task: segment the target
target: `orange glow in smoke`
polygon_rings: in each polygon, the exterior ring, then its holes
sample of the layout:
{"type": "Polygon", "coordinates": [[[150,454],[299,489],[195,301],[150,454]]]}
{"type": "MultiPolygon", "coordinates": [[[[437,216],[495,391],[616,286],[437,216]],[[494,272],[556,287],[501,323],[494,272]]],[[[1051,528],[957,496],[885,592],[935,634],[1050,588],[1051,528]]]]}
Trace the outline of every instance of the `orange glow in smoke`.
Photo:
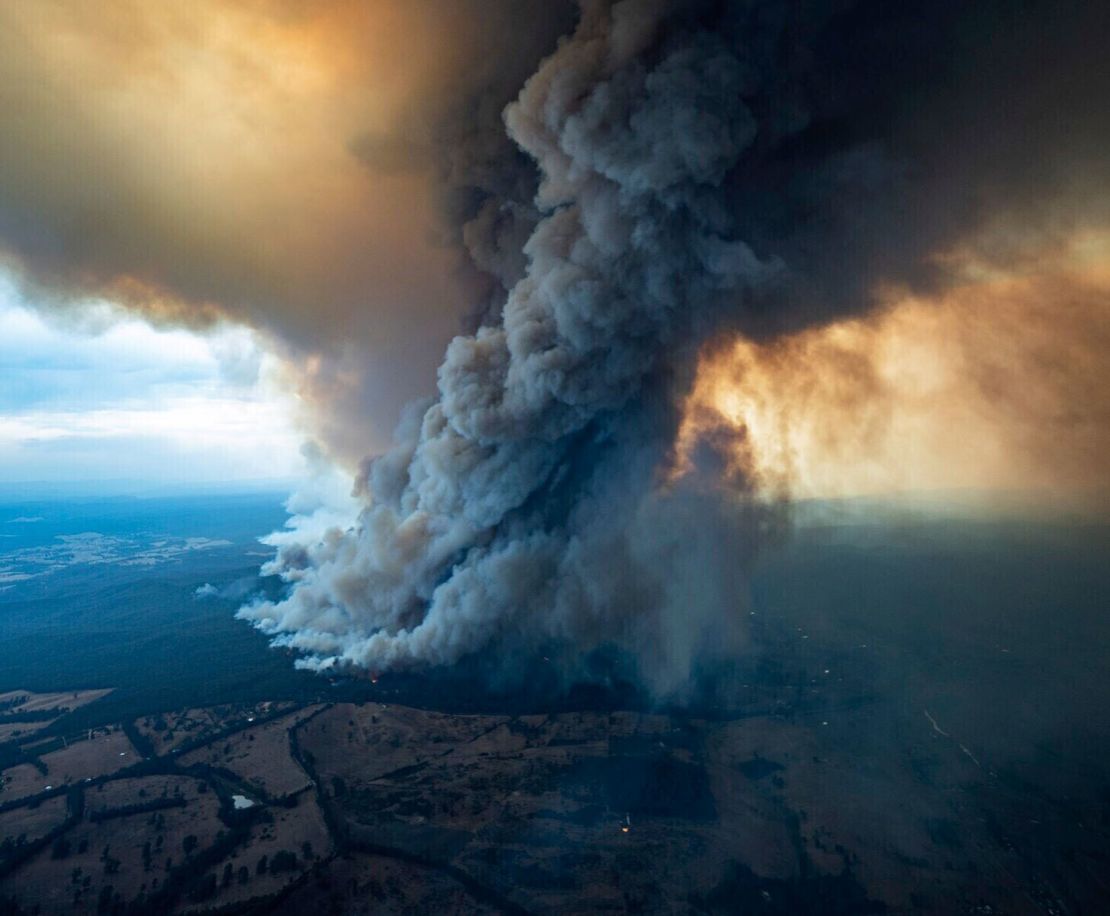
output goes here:
{"type": "Polygon", "coordinates": [[[1059,491],[1106,490],[1110,481],[1110,234],[1077,236],[1063,249],[1025,263],[1023,270],[1001,273],[967,262],[958,265],[963,281],[932,297],[890,295],[886,307],[868,317],[843,321],[764,344],[741,338],[716,343],[702,354],[694,388],[687,399],[676,445],[673,478],[689,472],[699,463],[699,448],[710,442],[729,473],[765,494],[821,497],[952,489],[1059,491]]]}

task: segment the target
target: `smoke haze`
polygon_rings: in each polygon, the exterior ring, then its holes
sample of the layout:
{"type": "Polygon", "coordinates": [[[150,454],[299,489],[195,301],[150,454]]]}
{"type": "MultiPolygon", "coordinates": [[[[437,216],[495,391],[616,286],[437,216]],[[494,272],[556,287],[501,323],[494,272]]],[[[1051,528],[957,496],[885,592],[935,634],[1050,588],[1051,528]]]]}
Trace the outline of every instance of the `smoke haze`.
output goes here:
{"type": "Polygon", "coordinates": [[[1040,500],[1104,504],[1110,491],[1110,362],[1110,279],[1107,236],[1075,239],[1068,248],[1028,258],[1021,271],[998,276],[964,265],[965,280],[932,297],[897,296],[867,317],[844,320],[760,343],[743,338],[714,341],[699,363],[698,376],[683,411],[674,474],[684,473],[708,440],[732,438],[734,448],[725,450],[726,464],[765,494],[790,497],[827,497],[949,490],[1007,491],[1040,500]]]}
{"type": "Polygon", "coordinates": [[[500,127],[498,112],[572,19],[569,6],[543,2],[369,3],[204,2],[180,6],[124,1],[102,4],[49,0],[40,4],[5,4],[0,11],[0,247],[35,301],[58,305],[95,296],[121,302],[156,320],[203,327],[225,318],[260,329],[289,361],[290,377],[308,404],[305,417],[336,455],[353,460],[387,443],[401,405],[432,390],[436,365],[475,289],[455,237],[473,214],[457,203],[448,215],[440,200],[480,186],[480,168],[496,173],[498,157],[515,155],[500,127]],[[369,136],[390,147],[388,162],[359,154],[369,136]],[[435,125],[426,137],[413,136],[412,124],[435,125]]]}

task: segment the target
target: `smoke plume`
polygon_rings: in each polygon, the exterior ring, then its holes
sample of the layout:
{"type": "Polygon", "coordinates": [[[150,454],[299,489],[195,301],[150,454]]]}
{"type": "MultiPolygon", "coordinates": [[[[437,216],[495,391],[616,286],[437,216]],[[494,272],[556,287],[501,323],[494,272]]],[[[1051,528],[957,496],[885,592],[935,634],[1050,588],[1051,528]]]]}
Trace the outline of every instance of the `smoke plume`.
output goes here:
{"type": "Polygon", "coordinates": [[[946,277],[937,256],[958,242],[997,266],[1052,235],[1063,220],[1097,219],[1104,179],[1095,153],[1107,121],[1091,102],[1107,71],[1074,20],[1065,30],[1017,17],[988,25],[1008,38],[1001,46],[974,45],[989,23],[940,5],[893,9],[883,4],[676,3],[627,0],[584,4],[577,28],[529,79],[504,116],[510,138],[534,161],[539,176],[534,226],[511,270],[490,269],[509,286],[502,310],[487,312],[475,333],[454,338],[439,369],[439,396],[409,411],[392,450],[368,463],[361,481],[365,506],[356,525],[309,542],[284,544],[273,566],[292,586],[287,598],[240,612],[315,669],[354,666],[373,670],[453,662],[480,649],[566,651],[573,659],[604,645],[631,651],[642,678],[664,693],[686,683],[695,661],[734,651],[743,639],[741,569],[776,527],[777,513],[749,497],[749,475],[726,458],[734,444],[709,438],[678,480],[665,473],[700,343],[725,333],[773,335],[872,307],[883,283],[921,291],[939,289],[946,277]],[[1043,63],[1037,93],[1014,98],[1011,80],[1018,69],[1043,63]],[[961,87],[972,52],[984,72],[970,92],[961,87]],[[1059,149],[1050,130],[1068,124],[1070,144],[1059,149]],[[1008,144],[1027,132],[1025,155],[1015,156],[1008,144]],[[1050,56],[1066,46],[1073,54],[1066,69],[1050,56]],[[1081,87],[1080,98],[1051,93],[1081,87]]]}
{"type": "MultiPolygon", "coordinates": [[[[758,456],[744,423],[689,423],[700,360],[737,340],[796,365],[816,352],[796,343],[900,297],[982,312],[974,326],[1028,321],[1037,326],[1013,352],[1037,371],[1035,336],[1057,333],[1042,310],[1002,307],[996,298],[959,297],[953,252],[987,275],[1007,277],[1081,233],[1110,227],[1109,5],[1088,0],[962,3],[943,0],[582,0],[579,6],[544,0],[202,2],[175,9],[125,0],[101,4],[48,0],[0,9],[0,253],[46,306],[104,296],[157,320],[201,326],[227,319],[258,329],[285,359],[326,458],[362,464],[353,523],[320,508],[272,539],[286,597],[245,607],[240,613],[316,670],[351,667],[373,670],[452,663],[486,648],[516,660],[545,654],[571,673],[596,651],[621,654],[660,693],[680,689],[699,663],[744,644],[743,570],[783,524],[778,506],[760,499],[758,456]]],[[[1067,392],[1083,391],[1097,372],[1070,371],[1067,392]]],[[[969,354],[1000,337],[978,331],[959,348],[969,354]]]]}

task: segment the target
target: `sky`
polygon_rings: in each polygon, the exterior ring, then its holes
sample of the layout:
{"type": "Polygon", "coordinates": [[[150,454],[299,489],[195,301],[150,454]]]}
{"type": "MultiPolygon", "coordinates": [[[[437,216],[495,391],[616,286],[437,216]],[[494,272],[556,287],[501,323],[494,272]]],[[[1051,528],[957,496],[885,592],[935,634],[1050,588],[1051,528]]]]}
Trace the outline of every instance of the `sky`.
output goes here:
{"type": "Polygon", "coordinates": [[[245,328],[224,327],[202,334],[180,329],[155,329],[142,320],[120,314],[104,303],[80,306],[62,318],[26,306],[11,282],[0,281],[0,479],[9,485],[21,482],[154,482],[175,484],[287,482],[305,470],[299,447],[303,437],[294,426],[292,398],[275,377],[274,363],[245,328]]]}

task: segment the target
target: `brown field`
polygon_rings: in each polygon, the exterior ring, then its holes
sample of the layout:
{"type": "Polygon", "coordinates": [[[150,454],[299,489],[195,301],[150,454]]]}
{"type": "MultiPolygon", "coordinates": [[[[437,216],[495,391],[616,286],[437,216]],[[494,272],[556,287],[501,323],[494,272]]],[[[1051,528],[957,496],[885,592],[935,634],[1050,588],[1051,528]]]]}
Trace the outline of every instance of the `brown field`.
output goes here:
{"type": "Polygon", "coordinates": [[[260,725],[250,728],[181,756],[178,760],[179,765],[186,768],[201,763],[230,770],[264,797],[281,798],[303,790],[311,785],[309,777],[290,756],[289,730],[321,707],[312,706],[260,725]]]}
{"type": "Polygon", "coordinates": [[[31,736],[50,725],[52,721],[44,721],[40,722],[28,722],[0,724],[0,744],[17,738],[21,738],[25,739],[31,736]]]}
{"type": "Polygon", "coordinates": [[[94,732],[92,740],[80,740],[66,748],[44,755],[40,758],[49,770],[45,776],[32,766],[22,764],[4,771],[5,781],[3,795],[5,800],[32,795],[43,790],[48,785],[59,786],[110,773],[134,764],[140,759],[121,729],[115,728],[109,731],[101,729],[94,732]]]}
{"type": "Polygon", "coordinates": [[[100,699],[113,691],[110,687],[103,689],[35,694],[29,691],[15,690],[0,694],[0,720],[6,715],[57,710],[59,714],[53,718],[40,721],[24,722],[0,722],[0,744],[17,739],[24,742],[55,722],[61,715],[100,699]],[[3,709],[6,703],[14,704],[3,709]]]}
{"type": "Polygon", "coordinates": [[[325,858],[331,853],[331,843],[323,816],[311,792],[300,797],[297,807],[290,809],[278,807],[267,809],[273,821],[254,824],[247,842],[236,850],[227,860],[216,865],[210,871],[220,884],[217,895],[200,907],[187,904],[181,908],[182,912],[200,912],[206,907],[218,907],[257,897],[276,893],[301,876],[303,872],[320,858],[325,858]],[[260,874],[257,865],[264,855],[269,860],[282,849],[294,853],[297,859],[297,866],[294,870],[275,873],[270,870],[260,874]],[[225,867],[230,862],[234,878],[225,888],[222,882],[225,867]],[[242,866],[248,867],[249,877],[246,883],[239,883],[238,872],[242,866]],[[304,845],[310,844],[311,859],[304,858],[304,845]]]}
{"type": "Polygon", "coordinates": [[[27,698],[21,702],[5,710],[6,713],[29,712],[56,708],[66,713],[95,701],[111,693],[112,688],[36,694],[29,691],[15,690],[0,694],[0,705],[15,699],[27,698]]]}
{"type": "Polygon", "coordinates": [[[829,725],[761,717],[721,723],[628,713],[578,713],[538,717],[444,717],[424,711],[369,705],[334,707],[301,728],[301,746],[311,757],[332,811],[347,823],[355,847],[375,852],[384,847],[437,864],[446,878],[460,872],[495,897],[537,912],[587,913],[605,909],[679,910],[695,899],[711,910],[738,895],[788,894],[808,902],[836,892],[864,911],[882,899],[896,912],[974,906],[978,888],[1013,912],[1032,912],[1017,875],[1017,857],[979,852],[997,844],[985,822],[966,817],[982,787],[983,773],[964,755],[938,743],[914,718],[870,748],[863,743],[874,709],[839,712],[829,725]],[[963,835],[935,820],[947,809],[963,835]],[[916,776],[915,759],[927,762],[928,781],[916,776]]]}
{"type": "Polygon", "coordinates": [[[111,886],[126,901],[156,887],[165,875],[167,857],[177,864],[185,858],[183,844],[186,836],[196,836],[200,850],[211,844],[222,825],[217,816],[218,800],[211,794],[191,800],[186,808],[176,808],[93,823],[86,820],[66,834],[72,850],[62,861],[52,858],[51,850],[45,850],[19,870],[16,888],[21,901],[25,907],[40,906],[44,913],[75,913],[96,912],[98,896],[104,886],[111,886]],[[144,867],[143,847],[146,842],[152,843],[150,868],[144,867]]]}
{"type": "Polygon", "coordinates": [[[390,771],[416,764],[471,742],[508,721],[508,717],[454,716],[397,706],[370,703],[364,705],[338,704],[304,725],[299,732],[302,747],[313,755],[317,767],[331,778],[338,777],[353,785],[369,782],[390,771]]]}
{"type": "Polygon", "coordinates": [[[44,777],[39,770],[30,764],[21,764],[4,770],[0,776],[0,801],[6,802],[32,795],[42,791],[46,786],[51,784],[49,777],[44,777]]]}
{"type": "Polygon", "coordinates": [[[140,758],[120,726],[109,726],[92,730],[90,739],[86,734],[83,738],[71,743],[67,747],[43,756],[42,760],[49,768],[51,775],[58,773],[65,778],[75,779],[95,776],[113,772],[120,767],[134,764],[140,758]]]}
{"type": "Polygon", "coordinates": [[[148,716],[138,719],[134,724],[138,731],[150,740],[158,755],[166,754],[188,742],[199,741],[212,737],[236,722],[245,722],[253,717],[260,718],[286,707],[292,708],[293,704],[264,702],[252,705],[231,705],[207,708],[195,708],[164,713],[157,716],[148,716]]]}
{"type": "Polygon", "coordinates": [[[300,916],[307,913],[340,914],[347,916],[391,916],[395,914],[433,913],[442,916],[500,913],[501,909],[479,903],[458,882],[436,869],[372,854],[352,853],[338,857],[330,863],[320,876],[292,894],[273,912],[277,916],[300,916]]]}
{"type": "Polygon", "coordinates": [[[0,842],[10,838],[14,843],[23,835],[28,843],[43,836],[66,819],[66,799],[62,796],[44,800],[35,807],[25,806],[0,814],[0,842]]]}
{"type": "Polygon", "coordinates": [[[118,779],[90,787],[85,792],[85,810],[90,814],[163,799],[180,797],[190,802],[203,796],[210,791],[204,782],[185,776],[155,776],[118,779]]]}
{"type": "MultiPolygon", "coordinates": [[[[387,846],[459,869],[493,893],[539,911],[570,911],[568,895],[580,882],[590,888],[584,912],[650,897],[656,884],[666,885],[670,902],[712,890],[730,856],[738,854],[734,837],[724,838],[717,828],[705,764],[699,759],[702,725],[679,727],[667,717],[625,713],[589,713],[531,717],[449,717],[401,707],[337,706],[302,728],[302,748],[311,755],[337,813],[346,818],[357,841],[387,846]],[[627,833],[620,829],[629,808],[647,807],[627,833]],[[652,794],[670,792],[677,783],[676,798],[656,801],[652,794]],[[623,777],[620,761],[630,761],[631,776],[623,777]]],[[[789,862],[795,860],[788,836],[784,839],[789,862]]],[[[758,844],[762,839],[754,829],[746,839],[758,844]]]]}

